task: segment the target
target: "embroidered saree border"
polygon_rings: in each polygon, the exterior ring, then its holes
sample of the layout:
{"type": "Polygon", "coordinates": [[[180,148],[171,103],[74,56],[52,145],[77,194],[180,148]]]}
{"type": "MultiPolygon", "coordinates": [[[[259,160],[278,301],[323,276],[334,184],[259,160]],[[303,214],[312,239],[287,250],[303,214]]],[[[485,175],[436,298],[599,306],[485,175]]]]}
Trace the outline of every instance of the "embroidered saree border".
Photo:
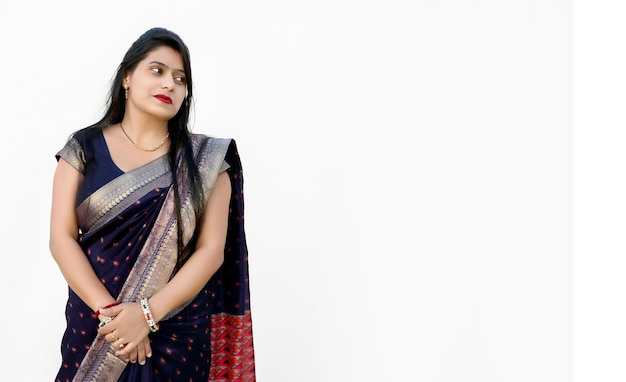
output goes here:
{"type": "Polygon", "coordinates": [[[130,196],[138,194],[143,195],[149,190],[157,188],[167,188],[171,183],[171,175],[166,157],[162,156],[147,164],[138,168],[123,174],[107,184],[101,187],[88,197],[77,207],[77,216],[85,216],[84,221],[80,221],[80,226],[89,231],[95,230],[107,223],[110,219],[114,219],[120,213],[134,203],[136,199],[130,196]]]}

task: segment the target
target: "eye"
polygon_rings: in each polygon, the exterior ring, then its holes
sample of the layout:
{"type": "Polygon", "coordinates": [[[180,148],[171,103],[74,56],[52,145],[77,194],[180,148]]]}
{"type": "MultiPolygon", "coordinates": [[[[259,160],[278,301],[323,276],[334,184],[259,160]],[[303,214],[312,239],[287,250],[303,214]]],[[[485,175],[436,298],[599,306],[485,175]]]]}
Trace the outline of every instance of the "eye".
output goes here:
{"type": "Polygon", "coordinates": [[[186,78],[183,76],[176,76],[174,77],[176,81],[183,84],[186,83],[186,78]]]}
{"type": "Polygon", "coordinates": [[[149,69],[155,73],[159,73],[158,74],[162,73],[162,69],[158,67],[151,67],[153,68],[149,69]]]}

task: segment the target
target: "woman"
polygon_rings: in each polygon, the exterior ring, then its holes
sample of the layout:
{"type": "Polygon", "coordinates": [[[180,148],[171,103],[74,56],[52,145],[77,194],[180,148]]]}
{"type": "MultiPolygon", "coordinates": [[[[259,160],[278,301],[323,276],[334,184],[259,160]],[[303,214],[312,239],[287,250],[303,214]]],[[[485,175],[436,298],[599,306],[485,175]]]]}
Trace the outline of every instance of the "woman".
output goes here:
{"type": "Polygon", "coordinates": [[[104,118],[93,125],[75,132],[56,156],[58,162],[54,177],[50,235],[50,250],[69,286],[69,296],[66,308],[67,327],[61,344],[62,362],[56,381],[254,381],[255,376],[248,282],[247,251],[243,223],[243,177],[236,146],[234,140],[213,138],[188,132],[188,119],[192,98],[192,78],[188,48],[177,34],[162,28],[153,28],[141,35],[128,50],[113,81],[104,118]]]}

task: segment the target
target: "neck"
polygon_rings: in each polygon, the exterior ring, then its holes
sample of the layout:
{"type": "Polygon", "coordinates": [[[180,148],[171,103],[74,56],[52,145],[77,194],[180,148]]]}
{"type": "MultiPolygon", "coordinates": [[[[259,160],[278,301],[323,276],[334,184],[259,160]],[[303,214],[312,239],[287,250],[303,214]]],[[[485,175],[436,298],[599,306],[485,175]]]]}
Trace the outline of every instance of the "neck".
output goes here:
{"type": "Polygon", "coordinates": [[[144,112],[142,110],[132,107],[126,109],[123,117],[122,122],[125,129],[129,134],[133,133],[132,137],[138,136],[136,138],[145,137],[164,136],[168,131],[168,120],[164,120],[152,114],[144,112]]]}
{"type": "Polygon", "coordinates": [[[168,126],[167,121],[163,122],[164,121],[153,122],[155,121],[144,121],[125,117],[121,122],[126,132],[137,138],[144,137],[148,138],[152,137],[165,136],[168,132],[168,126]]]}

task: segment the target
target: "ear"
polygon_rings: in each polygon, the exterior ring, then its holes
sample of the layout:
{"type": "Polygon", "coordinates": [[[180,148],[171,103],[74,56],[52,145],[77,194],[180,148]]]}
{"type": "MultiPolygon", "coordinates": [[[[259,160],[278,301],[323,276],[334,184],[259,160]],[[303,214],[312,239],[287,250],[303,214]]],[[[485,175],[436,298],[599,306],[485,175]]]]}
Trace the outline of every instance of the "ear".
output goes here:
{"type": "Polygon", "coordinates": [[[124,89],[128,89],[129,88],[130,74],[131,73],[126,73],[126,74],[122,82],[122,85],[124,89]]]}

